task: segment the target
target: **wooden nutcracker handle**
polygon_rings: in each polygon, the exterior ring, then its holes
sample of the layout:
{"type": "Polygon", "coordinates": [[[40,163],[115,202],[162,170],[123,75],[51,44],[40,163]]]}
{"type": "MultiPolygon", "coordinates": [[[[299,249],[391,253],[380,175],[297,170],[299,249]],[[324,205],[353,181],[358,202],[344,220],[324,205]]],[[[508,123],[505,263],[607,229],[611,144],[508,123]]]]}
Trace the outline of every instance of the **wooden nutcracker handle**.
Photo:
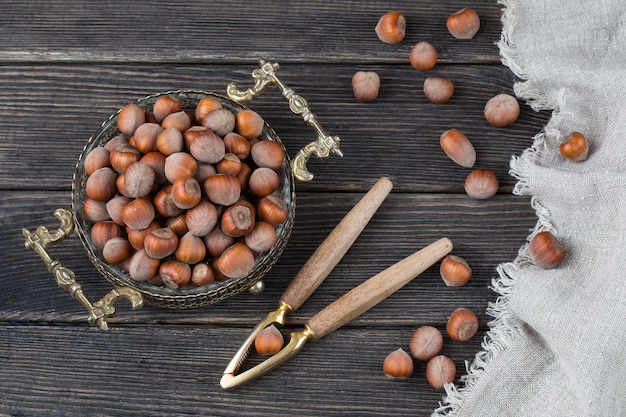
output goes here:
{"type": "Polygon", "coordinates": [[[354,319],[388,297],[431,266],[451,251],[453,246],[451,240],[443,238],[402,260],[364,282],[333,302],[310,319],[307,324],[314,334],[316,338],[320,338],[328,334],[354,319]]]}
{"type": "Polygon", "coordinates": [[[310,296],[330,273],[345,254],[360,234],[389,193],[394,185],[388,178],[382,177],[376,183],[348,213],[319,246],[299,271],[281,297],[281,301],[290,306],[292,311],[297,310],[310,296]]]}

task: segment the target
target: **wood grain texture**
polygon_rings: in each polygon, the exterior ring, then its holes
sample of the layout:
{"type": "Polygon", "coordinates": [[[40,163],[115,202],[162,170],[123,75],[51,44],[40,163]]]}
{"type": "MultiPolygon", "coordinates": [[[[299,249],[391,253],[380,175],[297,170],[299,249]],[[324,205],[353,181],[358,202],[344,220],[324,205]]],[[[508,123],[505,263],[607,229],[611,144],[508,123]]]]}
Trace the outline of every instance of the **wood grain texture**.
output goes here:
{"type": "MultiPolygon", "coordinates": [[[[162,326],[127,328],[103,332],[94,328],[50,326],[0,326],[0,382],[4,388],[0,400],[0,412],[12,416],[85,416],[197,416],[201,415],[220,416],[313,416],[326,415],[393,416],[427,416],[442,398],[443,391],[431,388],[424,378],[424,364],[416,362],[414,377],[403,381],[390,380],[382,373],[382,362],[388,353],[400,347],[406,350],[413,328],[394,327],[385,329],[347,330],[307,344],[297,356],[262,378],[236,390],[224,392],[219,385],[219,378],[240,340],[245,338],[247,329],[206,327],[186,328],[162,326]],[[311,375],[325,374],[323,385],[311,375]]],[[[446,335],[444,352],[453,359],[460,371],[478,347],[480,336],[467,343],[452,342],[446,335]]],[[[260,361],[255,353],[248,358],[250,364],[260,361]]]]}
{"type": "Polygon", "coordinates": [[[163,62],[246,62],[251,57],[265,56],[284,62],[327,62],[331,55],[336,62],[376,62],[393,63],[404,62],[412,45],[421,40],[436,41],[443,62],[499,63],[498,51],[494,44],[500,37],[500,7],[495,1],[422,1],[418,6],[411,0],[395,1],[392,6],[383,1],[307,1],[286,3],[280,0],[258,2],[222,1],[187,1],[182,4],[159,1],[132,3],[121,1],[101,2],[94,0],[71,4],[58,0],[42,3],[21,4],[4,0],[1,4],[0,24],[4,41],[0,53],[0,60],[7,62],[143,62],[157,60],[163,62]],[[482,15],[481,30],[471,42],[455,40],[445,29],[446,16],[470,4],[482,15]],[[407,35],[400,45],[383,45],[376,36],[374,29],[378,19],[391,8],[403,11],[407,19],[407,35]]]}
{"type": "MultiPolygon", "coordinates": [[[[1,284],[0,303],[0,416],[270,416],[429,416],[444,394],[429,387],[424,377],[424,365],[416,362],[415,376],[406,381],[389,381],[381,372],[385,355],[401,346],[407,351],[410,336],[419,325],[433,325],[443,331],[449,314],[459,307],[471,308],[479,317],[481,330],[467,343],[452,342],[445,334],[443,352],[457,363],[459,379],[480,345],[488,327],[487,305],[497,297],[490,288],[498,264],[514,260],[537,219],[528,199],[511,195],[516,179],[508,175],[510,158],[527,149],[550,116],[523,105],[519,121],[503,129],[490,126],[483,117],[484,103],[496,93],[513,93],[514,76],[501,63],[496,42],[501,38],[500,6],[495,0],[449,1],[282,1],[244,2],[232,0],[171,2],[85,1],[16,2],[0,0],[0,221],[1,284]],[[230,81],[247,88],[260,57],[280,63],[280,78],[306,100],[329,134],[341,136],[344,157],[309,161],[308,169],[316,176],[310,183],[298,183],[295,227],[284,253],[265,279],[265,292],[255,295],[246,293],[198,310],[174,311],[147,305],[135,312],[122,300],[109,332],[87,324],[87,311],[56,284],[37,255],[25,249],[21,228],[56,227],[53,210],[71,205],[70,190],[74,166],[87,140],[108,117],[124,105],[153,93],[179,89],[225,92],[230,81]],[[370,310],[325,338],[308,344],[292,361],[240,390],[224,392],[219,386],[221,372],[255,323],[274,308],[284,290],[315,249],[378,178],[390,177],[395,187],[340,262],[310,298],[289,319],[283,331],[299,330],[310,317],[363,281],[444,235],[452,239],[455,254],[464,257],[474,269],[472,279],[462,288],[445,287],[436,265],[370,310]],[[465,132],[478,152],[476,167],[493,169],[501,183],[498,195],[486,201],[472,200],[462,191],[468,171],[447,158],[439,146],[440,133],[453,127],[465,132]],[[468,5],[478,10],[482,25],[474,40],[454,40],[445,27],[446,16],[468,5]],[[407,38],[398,45],[382,44],[373,32],[378,18],[393,7],[407,17],[407,38]],[[355,101],[350,80],[357,70],[377,71],[381,79],[380,95],[373,104],[355,101]],[[421,89],[425,78],[434,74],[454,81],[455,95],[445,106],[428,103],[421,89]],[[426,39],[440,51],[438,65],[430,72],[415,71],[407,60],[412,45],[426,39]]],[[[272,87],[251,104],[279,134],[291,156],[316,137],[299,116],[292,114],[276,89],[272,87]]],[[[90,263],[76,235],[51,249],[52,254],[75,272],[90,299],[98,300],[112,288],[90,263]]]]}

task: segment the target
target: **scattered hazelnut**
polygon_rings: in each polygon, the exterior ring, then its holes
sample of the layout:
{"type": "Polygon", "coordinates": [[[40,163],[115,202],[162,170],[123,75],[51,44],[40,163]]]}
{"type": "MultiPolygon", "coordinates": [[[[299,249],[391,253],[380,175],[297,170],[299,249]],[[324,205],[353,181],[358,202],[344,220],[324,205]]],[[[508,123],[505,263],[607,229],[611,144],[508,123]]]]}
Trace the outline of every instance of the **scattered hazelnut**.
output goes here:
{"type": "Polygon", "coordinates": [[[438,57],[438,53],[436,49],[429,43],[425,41],[422,41],[415,44],[411,50],[409,56],[409,60],[410,64],[414,69],[422,71],[426,71],[430,70],[435,67],[438,57]]]}
{"type": "Polygon", "coordinates": [[[441,333],[437,328],[430,326],[421,326],[415,331],[410,340],[410,349],[412,356],[419,360],[426,361],[437,355],[441,351],[443,344],[443,337],[441,333]]]}
{"type": "Polygon", "coordinates": [[[396,44],[401,42],[405,38],[406,20],[403,14],[397,11],[392,11],[383,15],[379,20],[375,28],[376,35],[382,42],[390,44],[396,44]]]}
{"type": "Polygon", "coordinates": [[[484,108],[484,115],[487,121],[494,126],[499,127],[503,127],[511,124],[515,122],[519,116],[520,112],[520,107],[516,98],[508,94],[501,93],[488,100],[484,108]]]}
{"type": "Polygon", "coordinates": [[[466,7],[449,16],[447,19],[447,27],[450,33],[457,39],[471,39],[478,31],[480,27],[480,19],[476,11],[471,8],[466,7]]]}
{"type": "Polygon", "coordinates": [[[254,344],[256,351],[261,355],[265,356],[272,355],[278,352],[283,348],[284,342],[284,338],[281,332],[277,329],[275,325],[270,325],[262,330],[255,339],[254,344]]]}
{"type": "Polygon", "coordinates": [[[352,85],[354,97],[359,101],[364,102],[373,102],[378,96],[380,85],[380,78],[376,72],[368,71],[357,71],[352,78],[352,85]]]}
{"type": "Polygon", "coordinates": [[[472,270],[466,260],[456,255],[448,255],[441,261],[440,268],[440,274],[444,282],[447,286],[454,287],[461,286],[468,282],[472,275],[472,270]]]}
{"type": "Polygon", "coordinates": [[[456,374],[456,366],[452,360],[446,356],[442,355],[438,355],[429,360],[426,367],[426,378],[431,386],[436,389],[442,389],[445,384],[454,382],[456,374]]]}
{"type": "Polygon", "coordinates": [[[478,169],[471,172],[466,178],[464,186],[466,193],[471,197],[475,199],[487,199],[495,195],[499,186],[499,182],[494,172],[487,169],[478,169]]]}
{"type": "Polygon", "coordinates": [[[474,147],[465,134],[456,129],[449,129],[441,134],[440,139],[440,143],[441,147],[447,156],[459,165],[468,168],[473,167],[476,159],[476,153],[474,147]]]}
{"type": "Polygon", "coordinates": [[[546,269],[550,269],[558,267],[562,262],[566,256],[566,250],[556,237],[550,231],[541,231],[532,237],[529,244],[529,253],[534,263],[540,267],[546,269]]]}
{"type": "Polygon", "coordinates": [[[452,340],[459,341],[466,341],[471,339],[475,335],[478,330],[479,325],[477,316],[470,310],[466,308],[457,308],[451,315],[448,320],[446,327],[446,331],[452,340]]]}
{"type": "Polygon", "coordinates": [[[587,159],[588,155],[588,144],[586,138],[582,133],[578,132],[573,132],[568,135],[563,143],[559,147],[560,152],[562,156],[571,161],[576,162],[582,161],[587,159]]]}
{"type": "Polygon", "coordinates": [[[383,363],[383,372],[387,377],[392,378],[404,379],[410,377],[413,373],[414,367],[413,360],[410,355],[400,348],[388,354],[383,363]]]}
{"type": "Polygon", "coordinates": [[[453,82],[446,78],[433,76],[425,79],[423,87],[424,93],[428,100],[435,104],[444,104],[448,102],[452,96],[454,91],[454,86],[453,82]]]}

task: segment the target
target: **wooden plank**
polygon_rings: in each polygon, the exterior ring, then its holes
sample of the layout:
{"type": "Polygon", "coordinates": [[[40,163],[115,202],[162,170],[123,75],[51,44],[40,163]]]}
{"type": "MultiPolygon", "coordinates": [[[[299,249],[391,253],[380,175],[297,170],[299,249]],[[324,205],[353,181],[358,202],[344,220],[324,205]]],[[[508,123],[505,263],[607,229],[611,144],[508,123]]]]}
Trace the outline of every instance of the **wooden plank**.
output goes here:
{"type": "Polygon", "coordinates": [[[242,63],[261,55],[284,62],[357,62],[404,63],[412,45],[421,40],[436,41],[442,62],[494,63],[500,60],[495,42],[500,38],[500,7],[497,2],[484,0],[442,2],[435,0],[416,2],[408,0],[394,2],[393,6],[383,1],[292,1],[287,4],[280,0],[264,1],[261,5],[255,2],[225,1],[187,1],[182,4],[163,1],[152,1],[139,3],[86,1],[70,5],[63,1],[55,0],[44,4],[30,1],[27,5],[3,0],[0,20],[3,42],[0,52],[0,61],[7,62],[206,62],[226,61],[242,63]],[[461,41],[453,38],[446,29],[446,17],[467,5],[476,8],[482,19],[481,31],[470,41],[461,41]],[[404,42],[398,45],[387,45],[377,39],[374,29],[379,18],[391,8],[401,10],[407,17],[407,32],[404,42]]]}
{"type": "MultiPolygon", "coordinates": [[[[290,319],[290,323],[303,323],[317,311],[369,277],[443,236],[449,237],[455,245],[454,253],[467,259],[474,271],[473,278],[464,287],[450,288],[443,284],[436,266],[431,268],[405,288],[354,322],[353,326],[388,326],[427,323],[442,325],[455,308],[464,306],[473,309],[484,322],[487,302],[495,300],[495,294],[488,288],[499,263],[513,260],[537,220],[527,198],[499,195],[487,201],[475,201],[464,195],[448,194],[412,194],[392,192],[344,258],[310,299],[290,319]]],[[[1,239],[0,250],[9,261],[0,271],[0,282],[8,283],[0,296],[0,322],[23,322],[86,323],[86,310],[55,283],[36,253],[24,249],[20,228],[32,230],[42,224],[54,230],[59,224],[52,214],[57,207],[69,207],[69,195],[64,192],[3,192],[0,208],[1,239]]],[[[297,198],[296,223],[284,253],[266,278],[266,291],[260,295],[242,294],[215,305],[188,311],[175,311],[149,306],[133,312],[125,302],[119,302],[117,324],[141,323],[210,324],[251,325],[276,306],[276,302],[293,277],[319,244],[362,195],[358,193],[315,193],[300,193],[297,198]]],[[[98,273],[88,259],[76,236],[50,249],[51,254],[72,269],[90,297],[97,300],[112,288],[98,273]]]]}
{"type": "MultiPolygon", "coordinates": [[[[280,71],[285,82],[308,100],[312,110],[330,134],[341,136],[345,157],[310,161],[310,170],[317,176],[312,183],[298,184],[301,190],[364,190],[364,184],[384,175],[395,178],[396,189],[409,192],[463,192],[462,185],[468,170],[458,166],[448,159],[439,147],[439,136],[443,131],[453,127],[464,131],[473,142],[478,154],[476,167],[493,169],[502,183],[503,191],[510,191],[514,181],[508,174],[510,155],[519,154],[532,143],[532,138],[544,125],[548,115],[534,112],[524,105],[518,122],[505,128],[496,128],[487,123],[482,114],[484,105],[491,96],[503,92],[511,92],[513,77],[507,68],[500,66],[441,66],[428,73],[419,73],[408,66],[352,65],[296,65],[283,65],[280,71]],[[359,69],[377,71],[382,79],[380,98],[374,103],[357,103],[352,95],[351,76],[359,69]],[[430,75],[446,76],[456,83],[456,95],[446,105],[434,105],[426,100],[421,89],[424,78],[430,75]]],[[[87,140],[108,117],[123,105],[152,93],[177,89],[200,89],[224,92],[228,82],[237,81],[241,89],[253,85],[249,74],[258,64],[254,61],[241,65],[179,66],[0,66],[0,122],[4,127],[0,133],[0,189],[69,189],[75,164],[87,140]]],[[[315,133],[305,125],[300,117],[291,113],[275,88],[269,88],[264,95],[251,104],[279,134],[292,155],[315,138],[315,133]]]]}
{"type": "MultiPolygon", "coordinates": [[[[297,356],[262,378],[234,391],[223,391],[218,382],[226,365],[248,332],[244,329],[206,327],[194,328],[173,326],[130,327],[105,331],[77,326],[1,326],[0,330],[0,383],[4,387],[0,402],[0,414],[14,415],[172,416],[200,415],[223,416],[241,415],[252,416],[330,416],[334,415],[395,416],[429,415],[442,399],[443,391],[430,388],[424,377],[424,364],[416,361],[414,376],[405,380],[390,380],[382,374],[382,363],[388,353],[400,347],[406,350],[414,327],[395,327],[372,329],[341,329],[319,340],[309,342],[297,356]]],[[[452,341],[445,335],[443,353],[451,357],[457,365],[458,377],[464,372],[464,361],[473,358],[484,332],[480,331],[472,340],[462,343],[452,341]]],[[[256,364],[259,359],[253,353],[246,364],[256,364]]]]}

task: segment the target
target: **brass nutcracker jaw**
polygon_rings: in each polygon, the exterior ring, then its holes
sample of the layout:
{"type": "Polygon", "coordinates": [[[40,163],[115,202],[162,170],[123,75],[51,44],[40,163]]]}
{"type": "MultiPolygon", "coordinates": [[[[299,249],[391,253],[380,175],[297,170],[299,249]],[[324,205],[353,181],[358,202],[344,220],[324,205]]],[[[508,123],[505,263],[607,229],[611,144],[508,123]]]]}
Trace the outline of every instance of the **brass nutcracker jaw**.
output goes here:
{"type": "Polygon", "coordinates": [[[328,135],[316,117],[311,111],[307,102],[304,98],[296,93],[279,79],[276,73],[279,67],[279,63],[270,63],[261,58],[259,67],[252,72],[252,77],[255,81],[254,86],[245,90],[239,90],[234,82],[229,84],[227,88],[227,95],[233,101],[243,104],[255,99],[269,84],[275,84],[280,91],[284,99],[288,101],[289,107],[292,112],[300,115],[306,123],[316,131],[318,138],[300,150],[293,159],[293,164],[292,168],[295,178],[302,181],[309,181],[313,179],[313,174],[308,171],[306,164],[311,156],[323,159],[328,158],[331,153],[339,157],[343,156],[340,146],[340,137],[328,135]]]}
{"type": "Polygon", "coordinates": [[[34,250],[41,257],[48,269],[54,276],[58,285],[69,292],[71,296],[79,301],[89,312],[89,323],[96,324],[103,330],[108,329],[107,319],[115,316],[116,312],[114,304],[118,298],[125,298],[129,300],[133,309],[137,309],[143,306],[143,296],[135,290],[128,287],[115,288],[97,302],[92,304],[86,296],[82,287],[76,280],[74,272],[70,269],[62,265],[60,261],[53,259],[47,251],[49,246],[64,240],[72,234],[74,228],[74,224],[71,211],[64,209],[57,209],[53,214],[60,221],[61,225],[56,231],[51,233],[45,226],[39,226],[34,233],[22,228],[22,233],[25,239],[25,248],[34,250]]]}

